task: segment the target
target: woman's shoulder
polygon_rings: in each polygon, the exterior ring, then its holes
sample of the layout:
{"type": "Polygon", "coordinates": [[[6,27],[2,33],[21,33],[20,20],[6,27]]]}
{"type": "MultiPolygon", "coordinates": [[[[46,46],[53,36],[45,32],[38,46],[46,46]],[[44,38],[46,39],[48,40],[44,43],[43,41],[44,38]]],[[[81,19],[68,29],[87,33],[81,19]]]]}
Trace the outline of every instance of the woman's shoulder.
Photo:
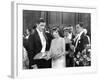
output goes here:
{"type": "Polygon", "coordinates": [[[65,43],[65,39],[63,38],[61,38],[61,43],[65,43]]]}
{"type": "Polygon", "coordinates": [[[52,42],[60,41],[64,41],[65,39],[61,37],[62,38],[56,39],[52,39],[52,42]]]}
{"type": "Polygon", "coordinates": [[[65,39],[61,37],[60,39],[64,41],[65,39]]]}
{"type": "Polygon", "coordinates": [[[52,39],[52,43],[55,42],[56,39],[52,39]]]}

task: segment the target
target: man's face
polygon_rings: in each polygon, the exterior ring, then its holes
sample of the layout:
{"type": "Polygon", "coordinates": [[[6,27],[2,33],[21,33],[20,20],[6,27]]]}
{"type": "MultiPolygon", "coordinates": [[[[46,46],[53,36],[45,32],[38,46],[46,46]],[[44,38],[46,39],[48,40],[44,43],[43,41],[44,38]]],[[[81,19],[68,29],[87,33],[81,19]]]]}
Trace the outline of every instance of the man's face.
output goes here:
{"type": "Polygon", "coordinates": [[[66,38],[69,34],[69,33],[66,29],[64,32],[64,36],[66,36],[66,38]]]}
{"type": "Polygon", "coordinates": [[[79,24],[77,24],[76,27],[76,33],[80,33],[81,32],[81,28],[79,24]]]}
{"type": "Polygon", "coordinates": [[[42,32],[44,31],[46,24],[45,22],[40,22],[40,24],[37,24],[37,28],[42,32]]]}
{"type": "Polygon", "coordinates": [[[73,26],[71,26],[69,32],[69,33],[73,33],[73,26]]]}
{"type": "Polygon", "coordinates": [[[26,29],[26,34],[29,35],[30,33],[28,29],[26,29]]]}

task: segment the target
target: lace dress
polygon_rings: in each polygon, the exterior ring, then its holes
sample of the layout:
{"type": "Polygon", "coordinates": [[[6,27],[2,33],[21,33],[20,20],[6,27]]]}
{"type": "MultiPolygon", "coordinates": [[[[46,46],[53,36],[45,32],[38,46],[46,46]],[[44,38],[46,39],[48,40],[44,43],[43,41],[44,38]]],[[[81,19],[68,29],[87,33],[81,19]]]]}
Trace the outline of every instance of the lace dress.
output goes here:
{"type": "Polygon", "coordinates": [[[51,44],[50,53],[49,54],[51,55],[52,59],[52,68],[65,68],[65,54],[64,56],[65,52],[65,42],[64,38],[56,38],[58,39],[53,39],[51,44]]]}

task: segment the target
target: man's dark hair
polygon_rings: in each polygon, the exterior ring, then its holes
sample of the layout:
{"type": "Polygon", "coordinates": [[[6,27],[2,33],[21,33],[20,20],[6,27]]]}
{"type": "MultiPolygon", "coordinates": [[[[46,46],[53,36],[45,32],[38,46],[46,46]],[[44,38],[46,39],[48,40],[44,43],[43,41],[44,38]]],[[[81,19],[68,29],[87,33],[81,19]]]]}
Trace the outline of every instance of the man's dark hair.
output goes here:
{"type": "Polygon", "coordinates": [[[83,22],[81,22],[77,23],[81,26],[79,27],[83,27],[84,26],[83,22]]]}
{"type": "Polygon", "coordinates": [[[36,24],[31,28],[34,29],[37,27],[36,24]]]}
{"type": "Polygon", "coordinates": [[[42,18],[40,18],[37,22],[37,24],[40,24],[42,21],[44,24],[45,20],[42,18]]]}
{"type": "Polygon", "coordinates": [[[72,27],[71,23],[70,25],[69,23],[68,27],[72,27]]]}

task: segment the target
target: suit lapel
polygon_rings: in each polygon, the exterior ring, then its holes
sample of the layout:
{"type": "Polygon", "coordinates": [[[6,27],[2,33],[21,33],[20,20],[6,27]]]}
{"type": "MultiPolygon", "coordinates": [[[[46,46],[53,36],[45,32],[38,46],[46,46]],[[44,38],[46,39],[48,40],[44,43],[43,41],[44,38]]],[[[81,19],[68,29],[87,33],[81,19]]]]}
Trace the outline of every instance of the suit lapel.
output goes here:
{"type": "Polygon", "coordinates": [[[46,35],[44,31],[43,34],[45,38],[46,42],[48,39],[46,35]]]}
{"type": "Polygon", "coordinates": [[[37,31],[38,30],[35,30],[36,32],[36,39],[39,44],[40,42],[41,47],[42,45],[41,40],[38,32],[37,31]]]}
{"type": "MultiPolygon", "coordinates": [[[[37,42],[42,46],[41,40],[38,32],[37,31],[38,30],[34,30],[36,31],[36,39],[37,37],[36,41],[37,39],[36,43],[37,42]]],[[[43,32],[44,38],[45,36],[46,44],[46,48],[48,45],[48,39],[45,33],[46,32],[43,32]]]]}
{"type": "Polygon", "coordinates": [[[83,35],[83,32],[80,37],[76,40],[77,44],[76,42],[76,48],[80,42],[81,44],[81,39],[83,35]]]}

